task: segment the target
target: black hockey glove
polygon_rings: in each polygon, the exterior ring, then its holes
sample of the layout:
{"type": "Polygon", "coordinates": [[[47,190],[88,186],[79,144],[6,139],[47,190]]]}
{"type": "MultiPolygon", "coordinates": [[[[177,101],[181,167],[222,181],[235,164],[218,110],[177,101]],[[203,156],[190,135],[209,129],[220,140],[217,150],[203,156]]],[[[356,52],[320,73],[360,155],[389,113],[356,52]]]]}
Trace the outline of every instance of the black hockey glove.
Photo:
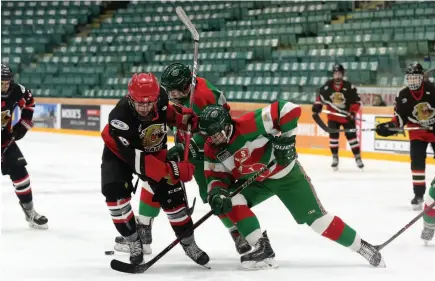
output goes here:
{"type": "Polygon", "coordinates": [[[346,118],[348,121],[354,121],[355,117],[355,113],[353,112],[348,112],[346,118]]]}
{"type": "Polygon", "coordinates": [[[313,104],[312,108],[312,112],[314,113],[318,113],[319,114],[322,110],[323,105],[321,104],[313,104]]]}
{"type": "Polygon", "coordinates": [[[276,137],[276,136],[270,141],[272,142],[273,152],[275,157],[277,161],[277,164],[281,166],[286,166],[290,164],[297,157],[296,153],[295,142],[295,136],[289,137],[281,137],[283,136],[276,137]]]}
{"type": "Polygon", "coordinates": [[[396,124],[393,122],[384,122],[386,123],[381,123],[376,126],[376,132],[378,135],[386,137],[391,136],[397,134],[397,132],[395,131],[390,130],[390,128],[397,128],[396,124]]]}

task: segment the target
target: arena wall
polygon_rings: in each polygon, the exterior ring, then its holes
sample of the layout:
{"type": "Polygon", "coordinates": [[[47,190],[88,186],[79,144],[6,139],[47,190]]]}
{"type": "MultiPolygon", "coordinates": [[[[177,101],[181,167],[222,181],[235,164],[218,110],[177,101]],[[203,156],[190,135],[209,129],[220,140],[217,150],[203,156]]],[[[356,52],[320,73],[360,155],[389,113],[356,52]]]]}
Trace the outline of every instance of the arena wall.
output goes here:
{"type": "MultiPolygon", "coordinates": [[[[118,100],[114,99],[70,99],[48,98],[38,98],[34,116],[35,126],[31,131],[92,136],[99,136],[100,132],[107,122],[109,113],[118,100]]],[[[359,133],[363,159],[371,159],[409,162],[409,143],[407,135],[400,135],[388,138],[381,137],[374,132],[359,133]]],[[[311,116],[311,105],[302,105],[302,115],[299,121],[299,130],[297,141],[298,153],[321,155],[330,155],[328,134],[315,124],[311,116]]],[[[392,117],[393,107],[364,107],[359,117],[366,121],[356,124],[363,128],[373,127],[374,123],[387,120],[392,117]]],[[[254,103],[240,103],[232,102],[231,107],[231,113],[235,116],[239,116],[247,112],[266,106],[268,104],[254,103]]],[[[340,156],[347,157],[353,157],[350,149],[343,134],[340,137],[340,156]]],[[[435,164],[434,153],[429,146],[427,164],[435,164]]],[[[19,120],[19,112],[15,112],[14,120],[19,120]]],[[[168,140],[173,141],[172,136],[168,140]]]]}

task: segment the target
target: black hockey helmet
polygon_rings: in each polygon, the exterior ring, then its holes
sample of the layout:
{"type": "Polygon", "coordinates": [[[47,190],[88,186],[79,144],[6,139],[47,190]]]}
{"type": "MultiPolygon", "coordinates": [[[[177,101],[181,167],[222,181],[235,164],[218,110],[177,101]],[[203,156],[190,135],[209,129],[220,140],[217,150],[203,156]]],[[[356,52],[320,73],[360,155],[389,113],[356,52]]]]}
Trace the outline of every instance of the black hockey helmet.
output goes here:
{"type": "Polygon", "coordinates": [[[405,72],[405,79],[406,83],[410,90],[416,90],[420,88],[423,81],[424,72],[421,64],[417,62],[412,62],[414,63],[409,64],[405,72]]]}
{"type": "Polygon", "coordinates": [[[9,65],[5,63],[2,62],[1,65],[1,81],[9,81],[13,80],[13,73],[9,65]]]}
{"type": "Polygon", "coordinates": [[[1,88],[2,98],[6,92],[7,93],[10,87],[10,83],[13,82],[13,73],[9,65],[5,63],[2,62],[1,65],[1,88]]]}
{"type": "Polygon", "coordinates": [[[343,66],[344,65],[338,64],[340,63],[335,63],[332,68],[333,79],[335,83],[340,84],[342,82],[345,70],[343,66]],[[340,72],[341,73],[341,77],[336,77],[335,74],[336,72],[340,72]]]}

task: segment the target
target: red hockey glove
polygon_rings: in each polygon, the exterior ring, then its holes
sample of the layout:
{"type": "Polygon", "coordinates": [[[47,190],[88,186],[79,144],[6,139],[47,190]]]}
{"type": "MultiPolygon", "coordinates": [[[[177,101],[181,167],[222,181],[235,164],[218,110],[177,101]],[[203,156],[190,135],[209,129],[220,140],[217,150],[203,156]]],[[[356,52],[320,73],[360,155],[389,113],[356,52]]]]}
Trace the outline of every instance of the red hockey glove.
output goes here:
{"type": "Polygon", "coordinates": [[[181,111],[181,113],[177,113],[176,116],[176,127],[182,130],[187,130],[188,125],[190,124],[191,126],[191,131],[194,132],[198,130],[198,126],[199,118],[193,111],[191,108],[187,108],[183,107],[181,111]]]}
{"type": "Polygon", "coordinates": [[[180,180],[186,182],[192,180],[195,168],[194,165],[186,161],[184,161],[177,163],[173,161],[165,162],[158,159],[152,155],[145,155],[145,175],[149,178],[157,182],[158,182],[164,178],[168,178],[172,183],[176,183],[180,180]]]}
{"type": "Polygon", "coordinates": [[[192,180],[195,168],[194,165],[187,161],[178,162],[170,161],[165,165],[168,167],[169,174],[173,183],[178,182],[179,179],[183,182],[187,182],[191,180],[192,180]]]}

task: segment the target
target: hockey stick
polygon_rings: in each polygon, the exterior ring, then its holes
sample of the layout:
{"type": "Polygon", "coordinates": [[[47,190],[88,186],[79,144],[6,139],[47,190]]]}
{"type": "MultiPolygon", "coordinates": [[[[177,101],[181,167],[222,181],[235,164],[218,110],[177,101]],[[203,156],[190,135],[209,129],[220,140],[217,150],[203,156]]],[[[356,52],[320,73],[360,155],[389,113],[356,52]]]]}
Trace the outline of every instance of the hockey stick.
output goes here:
{"type": "Polygon", "coordinates": [[[405,231],[417,221],[425,214],[425,212],[435,207],[435,202],[432,203],[432,204],[428,206],[428,208],[420,213],[406,225],[395,234],[392,237],[382,244],[375,246],[374,246],[377,250],[381,250],[382,249],[389,244],[405,231]]]}
{"type": "MultiPolygon", "coordinates": [[[[347,115],[335,112],[334,112],[327,110],[322,110],[322,112],[330,115],[333,115],[346,118],[347,117],[348,117],[347,115]]],[[[365,119],[355,118],[352,120],[359,121],[368,122],[365,119]]]]}
{"type": "MultiPolygon", "coordinates": [[[[193,107],[194,96],[194,92],[196,87],[196,82],[198,63],[198,58],[199,38],[199,34],[195,27],[190,20],[182,8],[180,6],[176,8],[176,12],[178,16],[183,23],[190,32],[194,41],[194,51],[193,60],[192,77],[192,81],[190,87],[190,93],[189,108],[193,107]]],[[[185,133],[185,147],[189,147],[190,143],[191,133],[191,125],[189,124],[186,132],[185,133]]],[[[184,152],[184,160],[187,161],[188,159],[188,148],[184,152]]]]}
{"type": "MultiPolygon", "coordinates": [[[[344,129],[333,129],[328,127],[323,121],[317,113],[313,113],[312,117],[319,127],[321,127],[324,131],[328,133],[351,132],[356,132],[360,131],[364,132],[369,131],[376,131],[376,128],[364,128],[344,129]]],[[[403,127],[401,128],[389,128],[390,131],[401,132],[405,131],[420,130],[431,130],[434,128],[430,127],[403,127]]]]}
{"type": "MultiPolygon", "coordinates": [[[[138,265],[131,264],[122,262],[115,259],[111,261],[111,268],[117,271],[128,273],[137,274],[145,272],[149,268],[159,260],[173,248],[183,239],[191,235],[194,229],[198,227],[214,214],[212,210],[211,210],[194,224],[191,229],[184,232],[181,236],[176,239],[163,250],[152,259],[146,263],[138,265]]],[[[264,172],[271,167],[276,164],[276,160],[273,160],[266,166],[262,168],[251,177],[239,186],[229,197],[233,197],[238,194],[252,183],[264,172]]]]}
{"type": "Polygon", "coordinates": [[[15,140],[15,137],[12,137],[9,143],[8,144],[2,152],[1,157],[1,161],[3,161],[3,157],[8,149],[9,149],[13,142],[14,144],[15,140]]]}

